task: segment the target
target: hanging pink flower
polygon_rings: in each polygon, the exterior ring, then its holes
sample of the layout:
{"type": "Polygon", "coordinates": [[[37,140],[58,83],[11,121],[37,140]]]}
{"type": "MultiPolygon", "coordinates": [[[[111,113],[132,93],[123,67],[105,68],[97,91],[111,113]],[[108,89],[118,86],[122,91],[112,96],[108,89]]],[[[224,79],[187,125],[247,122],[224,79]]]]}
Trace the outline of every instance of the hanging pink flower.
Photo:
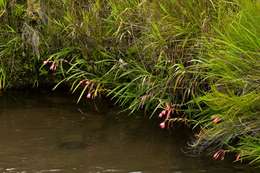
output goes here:
{"type": "Polygon", "coordinates": [[[45,65],[49,64],[51,62],[48,60],[46,60],[42,63],[45,65]]]}
{"type": "Polygon", "coordinates": [[[167,126],[166,125],[165,122],[161,122],[163,123],[160,123],[160,128],[163,129],[167,126]]]}
{"type": "Polygon", "coordinates": [[[90,83],[90,81],[89,80],[85,80],[85,85],[89,85],[90,83]]]}
{"type": "Polygon", "coordinates": [[[88,93],[86,97],[89,99],[91,98],[91,93],[88,93]]]}
{"type": "Polygon", "coordinates": [[[166,115],[167,111],[165,110],[164,109],[161,113],[164,115],[166,115]]]}
{"type": "Polygon", "coordinates": [[[54,62],[53,61],[51,67],[50,65],[50,70],[54,72],[56,71],[57,67],[56,63],[54,62]]]}
{"type": "Polygon", "coordinates": [[[214,154],[212,158],[215,160],[224,160],[225,154],[225,150],[221,149],[220,149],[218,150],[214,153],[214,154]]]}
{"type": "Polygon", "coordinates": [[[159,115],[160,118],[164,117],[167,113],[167,112],[168,111],[165,110],[161,111],[161,113],[159,115]]]}
{"type": "Polygon", "coordinates": [[[241,159],[241,155],[239,154],[237,154],[235,160],[236,161],[240,161],[241,159]]]}
{"type": "Polygon", "coordinates": [[[80,85],[83,86],[89,85],[91,83],[88,79],[84,79],[80,81],[80,85]]]}

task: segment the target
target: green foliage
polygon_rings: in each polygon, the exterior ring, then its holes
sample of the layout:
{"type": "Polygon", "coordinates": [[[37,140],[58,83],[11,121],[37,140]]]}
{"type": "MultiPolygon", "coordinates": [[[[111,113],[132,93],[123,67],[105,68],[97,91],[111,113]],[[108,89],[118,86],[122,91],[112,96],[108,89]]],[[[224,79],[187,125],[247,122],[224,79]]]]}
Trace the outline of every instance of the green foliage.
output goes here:
{"type": "Polygon", "coordinates": [[[0,0],[0,18],[6,11],[7,1],[5,0],[0,0]]]}
{"type": "MultiPolygon", "coordinates": [[[[142,107],[148,110],[153,107],[161,107],[167,102],[172,102],[175,104],[182,105],[195,94],[195,89],[198,85],[194,71],[190,70],[192,56],[197,56],[199,49],[199,39],[203,33],[198,24],[191,27],[194,18],[190,19],[187,13],[187,19],[190,23],[183,23],[179,18],[182,16],[171,8],[183,8],[184,4],[178,4],[174,1],[168,2],[124,1],[120,2],[111,0],[108,3],[110,8],[106,8],[103,1],[90,2],[80,4],[89,8],[75,13],[73,8],[65,8],[64,17],[58,20],[52,19],[54,28],[56,24],[56,30],[66,35],[61,46],[69,46],[73,39],[80,50],[81,56],[71,61],[70,56],[68,60],[71,64],[73,70],[69,70],[65,77],[70,80],[74,79],[78,82],[83,79],[81,75],[76,75],[79,68],[81,73],[86,72],[85,78],[90,73],[92,74],[88,80],[94,80],[106,86],[107,94],[116,100],[122,105],[130,105],[129,109],[133,111],[137,110],[142,107]],[[80,66],[77,62],[83,62],[80,66]],[[88,58],[88,62],[83,60],[88,58]]],[[[198,9],[204,5],[201,3],[198,9]]],[[[188,8],[192,8],[193,3],[188,8]]]]}
{"type": "Polygon", "coordinates": [[[240,147],[239,151],[233,147],[229,147],[234,151],[238,151],[241,155],[254,161],[259,161],[259,153],[255,144],[258,139],[260,122],[259,115],[259,110],[260,94],[259,96],[260,64],[259,60],[260,56],[259,48],[260,46],[260,6],[250,2],[244,2],[239,5],[241,9],[231,23],[221,30],[218,29],[215,37],[209,38],[207,53],[203,55],[197,68],[204,69],[201,74],[206,82],[211,85],[212,88],[194,101],[204,106],[201,113],[197,115],[198,123],[202,125],[204,130],[198,136],[198,140],[194,145],[202,150],[206,149],[212,145],[218,148],[234,144],[234,140],[240,147]],[[213,123],[216,117],[222,119],[219,124],[213,123]],[[252,135],[256,140],[248,140],[253,139],[252,135]]]}
{"type": "Polygon", "coordinates": [[[6,86],[6,73],[3,67],[1,67],[0,70],[0,91],[2,91],[6,86]]]}
{"type": "Polygon", "coordinates": [[[248,160],[251,160],[250,164],[259,164],[260,160],[260,141],[259,137],[254,137],[248,136],[242,139],[240,144],[237,149],[238,152],[240,152],[242,157],[248,160]]]}

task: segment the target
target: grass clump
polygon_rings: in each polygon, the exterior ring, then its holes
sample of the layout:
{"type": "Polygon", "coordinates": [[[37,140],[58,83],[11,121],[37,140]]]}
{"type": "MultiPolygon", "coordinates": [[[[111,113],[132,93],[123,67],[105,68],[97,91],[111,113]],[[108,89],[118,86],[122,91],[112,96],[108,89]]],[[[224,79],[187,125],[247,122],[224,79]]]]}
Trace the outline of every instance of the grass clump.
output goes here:
{"type": "MultiPolygon", "coordinates": [[[[212,145],[217,148],[229,146],[231,151],[233,150],[239,152],[242,156],[247,155],[251,150],[253,155],[257,153],[257,147],[253,149],[254,144],[258,142],[250,139],[259,139],[259,101],[259,81],[260,77],[259,68],[259,62],[260,54],[259,50],[260,44],[260,37],[259,33],[260,29],[260,7],[258,2],[242,2],[240,5],[241,8],[230,24],[221,30],[218,29],[216,35],[209,40],[208,45],[208,51],[200,60],[201,62],[197,65],[202,69],[206,69],[201,74],[206,81],[210,84],[211,89],[196,99],[196,102],[204,106],[200,109],[204,110],[198,116],[199,122],[204,128],[203,132],[198,137],[198,142],[194,145],[201,149],[205,149],[212,145]],[[231,146],[235,144],[240,146],[238,150],[231,146]],[[215,118],[221,119],[217,124],[215,118]]],[[[252,163],[259,162],[259,155],[253,159],[252,163]]]]}

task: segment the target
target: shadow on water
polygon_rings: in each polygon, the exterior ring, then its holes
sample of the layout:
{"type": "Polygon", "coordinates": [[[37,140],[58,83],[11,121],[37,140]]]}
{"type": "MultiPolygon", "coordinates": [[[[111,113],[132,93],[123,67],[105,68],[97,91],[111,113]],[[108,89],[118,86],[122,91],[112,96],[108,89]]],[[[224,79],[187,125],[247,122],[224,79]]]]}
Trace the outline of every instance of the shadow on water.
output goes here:
{"type": "Polygon", "coordinates": [[[213,173],[251,173],[258,171],[251,168],[225,161],[218,162],[214,162],[206,158],[196,158],[185,155],[182,151],[190,135],[188,131],[181,129],[173,131],[172,134],[159,129],[157,124],[139,116],[127,116],[126,114],[120,113],[118,109],[105,101],[99,103],[95,106],[90,104],[84,105],[77,105],[73,102],[73,98],[63,93],[48,94],[48,92],[28,93],[24,92],[16,93],[10,92],[0,97],[0,172],[41,173],[55,172],[98,173],[108,173],[112,172],[125,173],[200,173],[208,172],[213,173]]]}

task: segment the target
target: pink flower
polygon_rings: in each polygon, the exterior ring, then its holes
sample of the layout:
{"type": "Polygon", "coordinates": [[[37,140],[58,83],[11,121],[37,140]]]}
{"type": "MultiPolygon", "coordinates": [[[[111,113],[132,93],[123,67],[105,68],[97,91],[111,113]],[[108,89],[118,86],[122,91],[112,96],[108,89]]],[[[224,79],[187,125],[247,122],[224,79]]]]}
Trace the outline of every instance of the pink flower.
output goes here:
{"type": "Polygon", "coordinates": [[[215,160],[224,160],[225,154],[225,150],[221,149],[220,149],[218,150],[214,153],[214,154],[212,158],[215,160]]]}
{"type": "Polygon", "coordinates": [[[55,72],[57,68],[57,66],[55,62],[53,62],[50,68],[51,71],[55,72]]]}
{"type": "Polygon", "coordinates": [[[89,85],[90,83],[90,81],[89,80],[85,80],[85,85],[89,85]]]}
{"type": "Polygon", "coordinates": [[[47,60],[46,60],[42,63],[45,65],[46,65],[51,61],[47,60]]]}
{"type": "Polygon", "coordinates": [[[222,120],[220,117],[214,116],[216,117],[212,117],[212,121],[214,124],[218,124],[223,121],[222,120]]]}
{"type": "Polygon", "coordinates": [[[50,65],[50,69],[52,72],[55,66],[53,62],[51,66],[50,65]]]}
{"type": "Polygon", "coordinates": [[[91,93],[88,93],[86,97],[89,99],[91,98],[91,93]]]}
{"type": "Polygon", "coordinates": [[[167,111],[166,113],[166,110],[163,110],[159,115],[160,119],[161,118],[166,115],[167,111]]]}
{"type": "Polygon", "coordinates": [[[161,122],[163,123],[160,123],[160,128],[163,129],[167,126],[166,125],[165,122],[161,122]]]}
{"type": "Polygon", "coordinates": [[[160,113],[162,113],[162,115],[166,115],[167,112],[168,111],[164,110],[160,113]]]}
{"type": "Polygon", "coordinates": [[[236,161],[242,160],[241,159],[241,155],[239,154],[237,154],[235,160],[236,161]]]}
{"type": "Polygon", "coordinates": [[[89,85],[90,83],[90,81],[86,79],[84,79],[80,81],[80,84],[83,86],[89,85]]]}
{"type": "Polygon", "coordinates": [[[85,80],[82,80],[79,82],[81,86],[85,86],[84,85],[85,80]]]}

